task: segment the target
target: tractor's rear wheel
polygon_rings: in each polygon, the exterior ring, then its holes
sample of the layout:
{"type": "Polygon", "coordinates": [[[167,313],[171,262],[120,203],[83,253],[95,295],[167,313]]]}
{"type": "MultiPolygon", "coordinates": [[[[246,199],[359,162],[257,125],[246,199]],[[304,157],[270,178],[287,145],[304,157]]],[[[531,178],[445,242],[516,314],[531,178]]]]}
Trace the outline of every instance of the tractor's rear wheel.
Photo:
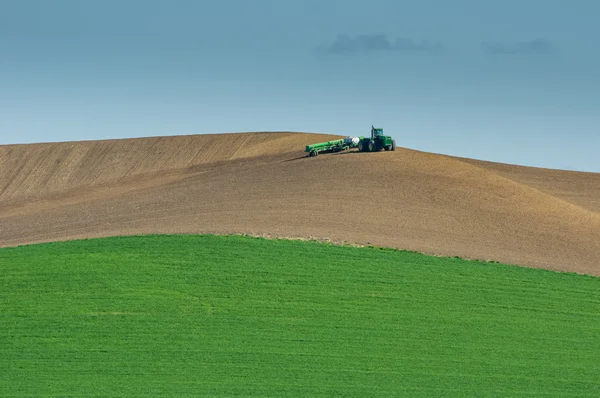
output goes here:
{"type": "Polygon", "coordinates": [[[373,141],[369,141],[368,147],[369,151],[369,152],[373,152],[375,149],[375,142],[373,141]]]}
{"type": "Polygon", "coordinates": [[[394,151],[396,150],[396,144],[395,140],[392,140],[391,150],[394,151]]]}
{"type": "Polygon", "coordinates": [[[359,152],[363,152],[364,150],[364,145],[363,141],[360,141],[357,146],[359,152]]]}

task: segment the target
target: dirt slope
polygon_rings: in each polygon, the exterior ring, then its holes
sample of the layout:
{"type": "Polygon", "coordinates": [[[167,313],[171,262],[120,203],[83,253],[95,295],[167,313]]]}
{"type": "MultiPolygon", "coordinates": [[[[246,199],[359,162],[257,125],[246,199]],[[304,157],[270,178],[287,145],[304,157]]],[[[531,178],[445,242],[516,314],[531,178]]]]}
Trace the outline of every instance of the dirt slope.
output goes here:
{"type": "MultiPolygon", "coordinates": [[[[43,197],[48,194],[82,186],[89,186],[116,181],[123,178],[204,164],[255,156],[266,154],[272,148],[283,152],[296,149],[307,140],[297,133],[236,133],[238,134],[190,136],[156,137],[133,139],[55,143],[27,145],[12,145],[0,146],[0,201],[26,197],[43,197]]],[[[335,136],[319,135],[314,138],[328,140],[335,136]]]]}
{"type": "Polygon", "coordinates": [[[471,159],[455,158],[494,172],[498,174],[530,186],[578,205],[582,207],[596,212],[600,212],[600,173],[592,173],[529,167],[483,161],[471,159]]]}
{"type": "Polygon", "coordinates": [[[389,246],[438,254],[507,262],[530,266],[600,275],[600,174],[553,171],[462,159],[399,148],[395,151],[366,154],[350,152],[306,158],[302,151],[305,144],[331,139],[336,136],[291,133],[248,133],[219,135],[170,137],[123,140],[10,146],[0,147],[0,247],[46,241],[122,234],[200,232],[263,234],[273,236],[329,238],[333,240],[389,246]]]}

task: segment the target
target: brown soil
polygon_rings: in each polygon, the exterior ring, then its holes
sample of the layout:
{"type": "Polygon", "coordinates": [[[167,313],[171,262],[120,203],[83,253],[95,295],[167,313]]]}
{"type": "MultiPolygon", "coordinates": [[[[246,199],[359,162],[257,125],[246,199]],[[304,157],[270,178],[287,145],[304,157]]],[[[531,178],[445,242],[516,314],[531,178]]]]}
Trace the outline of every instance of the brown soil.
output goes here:
{"type": "Polygon", "coordinates": [[[308,158],[303,151],[306,144],[332,139],[338,136],[295,133],[242,133],[97,141],[0,146],[0,247],[57,240],[143,233],[243,233],[281,237],[315,238],[362,244],[371,244],[467,258],[500,261],[527,266],[600,275],[600,174],[522,167],[440,155],[399,148],[395,152],[361,153],[353,151],[308,158]]]}

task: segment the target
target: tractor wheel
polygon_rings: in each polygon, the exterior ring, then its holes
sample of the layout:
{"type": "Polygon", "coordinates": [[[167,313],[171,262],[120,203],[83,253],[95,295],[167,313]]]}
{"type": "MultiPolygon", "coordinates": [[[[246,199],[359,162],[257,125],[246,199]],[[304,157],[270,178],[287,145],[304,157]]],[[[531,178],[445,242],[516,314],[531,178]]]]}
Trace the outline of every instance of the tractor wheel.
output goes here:
{"type": "Polygon", "coordinates": [[[375,143],[374,141],[370,141],[368,145],[369,152],[373,152],[376,148],[375,147],[375,143]]]}
{"type": "Polygon", "coordinates": [[[364,149],[364,145],[363,141],[360,141],[357,146],[359,152],[363,152],[365,148],[364,149]]]}
{"type": "Polygon", "coordinates": [[[392,143],[391,150],[394,151],[396,150],[396,144],[395,140],[392,140],[392,143]]]}

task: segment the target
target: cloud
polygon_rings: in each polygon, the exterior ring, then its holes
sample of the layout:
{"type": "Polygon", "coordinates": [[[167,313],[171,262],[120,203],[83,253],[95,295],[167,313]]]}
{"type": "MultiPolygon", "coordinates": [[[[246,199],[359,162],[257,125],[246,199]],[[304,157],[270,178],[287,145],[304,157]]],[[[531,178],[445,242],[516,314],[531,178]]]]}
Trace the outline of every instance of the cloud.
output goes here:
{"type": "Polygon", "coordinates": [[[492,43],[484,42],[480,44],[483,51],[490,54],[503,55],[529,55],[550,54],[555,52],[555,46],[550,42],[543,39],[535,39],[530,41],[520,42],[515,44],[509,45],[502,43],[492,43]]]}
{"type": "Polygon", "coordinates": [[[426,41],[417,42],[408,38],[397,38],[393,42],[388,39],[386,35],[380,34],[370,34],[368,35],[360,35],[353,38],[347,35],[339,35],[335,41],[328,45],[319,47],[319,52],[327,54],[352,54],[382,52],[422,52],[437,53],[443,50],[443,43],[426,41]]]}

